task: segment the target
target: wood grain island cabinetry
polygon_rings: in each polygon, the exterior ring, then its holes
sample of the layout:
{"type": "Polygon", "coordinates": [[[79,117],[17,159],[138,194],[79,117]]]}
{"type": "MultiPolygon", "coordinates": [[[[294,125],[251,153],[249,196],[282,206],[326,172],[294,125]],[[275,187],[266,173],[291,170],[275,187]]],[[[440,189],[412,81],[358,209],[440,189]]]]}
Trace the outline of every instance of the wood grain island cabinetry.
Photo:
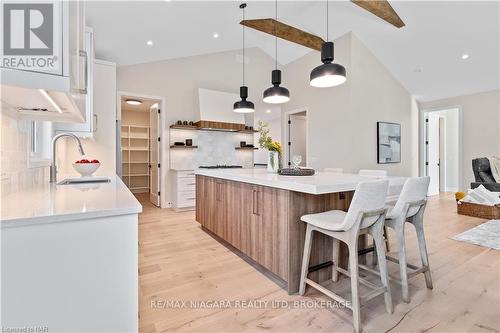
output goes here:
{"type": "MultiPolygon", "coordinates": [[[[267,275],[290,293],[294,293],[298,291],[305,231],[305,224],[300,221],[301,215],[333,209],[348,210],[353,192],[330,193],[317,195],[207,176],[196,175],[196,219],[205,230],[267,275]]],[[[311,261],[311,270],[321,267],[325,269],[316,270],[309,276],[318,281],[323,281],[331,277],[331,269],[325,268],[332,261],[332,246],[331,239],[315,233],[311,261]]]]}

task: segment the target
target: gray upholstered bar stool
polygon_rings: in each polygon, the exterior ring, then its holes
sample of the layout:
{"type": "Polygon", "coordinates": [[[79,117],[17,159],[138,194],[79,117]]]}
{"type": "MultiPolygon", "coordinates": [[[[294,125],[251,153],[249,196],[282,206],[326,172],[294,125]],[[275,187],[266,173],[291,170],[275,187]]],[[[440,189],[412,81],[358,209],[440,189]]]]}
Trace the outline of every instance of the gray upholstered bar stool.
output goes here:
{"type": "Polygon", "coordinates": [[[387,312],[392,314],[393,310],[385,258],[385,249],[383,245],[383,230],[386,211],[385,200],[388,187],[388,180],[377,180],[358,184],[352,199],[348,212],[334,210],[316,214],[302,215],[301,220],[307,223],[299,292],[303,296],[307,284],[335,300],[343,303],[353,311],[353,324],[356,332],[360,332],[360,299],[366,301],[384,293],[387,312]],[[333,266],[332,281],[337,282],[339,273],[351,277],[352,300],[350,305],[340,296],[334,293],[318,283],[307,278],[312,241],[312,232],[319,232],[333,238],[333,266]],[[358,270],[358,241],[359,235],[369,233],[373,238],[377,248],[381,249],[378,253],[380,274],[382,283],[381,287],[359,277],[358,270]],[[347,244],[349,251],[349,272],[338,266],[339,259],[340,241],[347,244]],[[359,282],[373,290],[363,297],[359,296],[359,282]]]}
{"type": "Polygon", "coordinates": [[[424,273],[427,288],[431,289],[433,288],[427,250],[423,226],[423,217],[426,205],[426,198],[430,180],[430,177],[417,177],[406,180],[395,206],[388,211],[384,225],[395,230],[397,243],[398,256],[399,260],[388,255],[386,259],[399,264],[402,289],[402,298],[407,304],[410,300],[409,294],[408,279],[421,273],[424,273]],[[404,235],[406,222],[411,223],[415,228],[422,265],[423,266],[419,267],[407,263],[405,240],[404,235]],[[412,272],[407,272],[409,268],[412,272]]]}

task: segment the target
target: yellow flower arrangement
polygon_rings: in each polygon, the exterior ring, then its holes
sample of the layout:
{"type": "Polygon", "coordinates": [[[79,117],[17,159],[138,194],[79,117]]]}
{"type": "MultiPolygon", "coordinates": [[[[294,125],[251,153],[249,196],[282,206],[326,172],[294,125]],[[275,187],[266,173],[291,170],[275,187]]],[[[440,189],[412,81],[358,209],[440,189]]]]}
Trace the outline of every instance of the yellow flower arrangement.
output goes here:
{"type": "Polygon", "coordinates": [[[272,139],[269,135],[269,131],[268,124],[262,121],[258,121],[259,128],[258,126],[258,131],[260,135],[259,140],[259,146],[262,148],[269,150],[271,152],[277,152],[278,156],[278,167],[281,168],[282,166],[282,147],[279,141],[273,141],[272,139]]]}
{"type": "Polygon", "coordinates": [[[271,151],[275,151],[279,153],[280,155],[282,152],[282,148],[281,144],[277,141],[273,141],[270,145],[268,145],[267,149],[271,151]]]}

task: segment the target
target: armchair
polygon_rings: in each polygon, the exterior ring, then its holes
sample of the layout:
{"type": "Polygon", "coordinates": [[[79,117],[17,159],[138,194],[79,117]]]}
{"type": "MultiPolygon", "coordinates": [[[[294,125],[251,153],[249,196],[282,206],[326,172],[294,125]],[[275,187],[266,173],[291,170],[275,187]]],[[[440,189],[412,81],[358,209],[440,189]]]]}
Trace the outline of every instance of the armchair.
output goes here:
{"type": "Polygon", "coordinates": [[[500,192],[500,183],[497,183],[494,178],[491,171],[490,164],[488,158],[478,158],[472,160],[472,167],[474,174],[475,178],[475,182],[471,182],[471,188],[473,189],[478,187],[482,184],[488,190],[496,192],[500,192]]]}

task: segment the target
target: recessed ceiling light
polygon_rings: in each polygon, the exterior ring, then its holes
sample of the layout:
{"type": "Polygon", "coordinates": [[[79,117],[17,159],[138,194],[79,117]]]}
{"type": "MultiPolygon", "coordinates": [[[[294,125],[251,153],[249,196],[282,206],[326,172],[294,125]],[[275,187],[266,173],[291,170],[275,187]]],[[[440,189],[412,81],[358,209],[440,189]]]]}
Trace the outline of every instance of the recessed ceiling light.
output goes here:
{"type": "Polygon", "coordinates": [[[142,103],[142,101],[134,99],[127,99],[126,102],[127,104],[132,105],[141,105],[142,103]]]}
{"type": "Polygon", "coordinates": [[[213,38],[215,39],[219,38],[219,34],[217,33],[213,33],[213,38]]]}
{"type": "Polygon", "coordinates": [[[266,113],[271,113],[271,111],[272,110],[268,109],[267,108],[266,113]]]}
{"type": "Polygon", "coordinates": [[[463,54],[462,57],[463,61],[464,60],[469,58],[469,55],[467,54],[463,54]]]}
{"type": "Polygon", "coordinates": [[[147,43],[148,46],[152,46],[153,45],[153,41],[152,40],[148,40],[147,43]]]}

